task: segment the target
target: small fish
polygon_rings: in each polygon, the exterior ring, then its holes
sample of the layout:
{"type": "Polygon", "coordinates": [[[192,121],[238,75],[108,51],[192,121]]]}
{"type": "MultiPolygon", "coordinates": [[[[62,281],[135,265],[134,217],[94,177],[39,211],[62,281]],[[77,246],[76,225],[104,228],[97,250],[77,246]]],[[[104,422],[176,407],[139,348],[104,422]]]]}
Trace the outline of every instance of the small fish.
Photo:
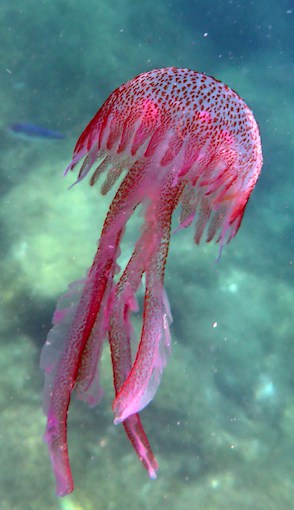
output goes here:
{"type": "Polygon", "coordinates": [[[9,126],[8,129],[10,133],[20,138],[28,140],[29,139],[53,139],[57,140],[58,139],[65,139],[65,134],[52,130],[39,126],[27,123],[14,123],[9,126]]]}

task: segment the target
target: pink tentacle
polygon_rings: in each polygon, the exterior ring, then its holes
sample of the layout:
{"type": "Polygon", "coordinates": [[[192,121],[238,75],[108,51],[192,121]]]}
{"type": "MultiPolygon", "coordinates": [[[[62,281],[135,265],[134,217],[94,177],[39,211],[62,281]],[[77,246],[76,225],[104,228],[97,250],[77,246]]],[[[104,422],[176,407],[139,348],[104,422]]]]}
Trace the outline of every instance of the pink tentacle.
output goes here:
{"type": "Polygon", "coordinates": [[[135,361],[129,374],[117,396],[113,404],[113,408],[116,424],[122,422],[145,407],[152,399],[157,389],[162,371],[166,363],[169,339],[168,320],[169,312],[166,308],[166,298],[164,294],[163,284],[165,265],[168,252],[172,212],[177,204],[183,188],[183,184],[170,188],[173,176],[169,175],[166,179],[158,196],[157,202],[153,201],[146,214],[146,224],[141,241],[143,246],[147,246],[151,231],[153,236],[153,251],[146,267],[146,289],[145,293],[143,323],[141,338],[135,361]],[[150,230],[150,223],[154,225],[150,230]]]}
{"type": "MultiPolygon", "coordinates": [[[[70,398],[77,377],[82,354],[92,329],[102,300],[109,275],[114,272],[116,249],[112,253],[112,257],[108,257],[104,264],[103,271],[99,263],[100,270],[95,271],[92,266],[74,319],[71,327],[68,333],[65,347],[56,369],[56,373],[54,383],[52,387],[50,403],[48,411],[48,415],[47,426],[44,438],[47,442],[57,484],[56,490],[58,495],[63,495],[67,494],[73,490],[73,484],[68,455],[67,438],[67,415],[70,398]]],[[[120,238],[119,233],[114,240],[114,246],[118,246],[120,238]]]]}
{"type": "Polygon", "coordinates": [[[126,419],[123,423],[124,429],[138,456],[143,465],[148,472],[151,479],[155,479],[157,475],[156,474],[158,468],[158,464],[154,455],[140,419],[139,413],[136,413],[126,419]]]}
{"type": "MultiPolygon", "coordinates": [[[[126,223],[139,202],[142,194],[140,188],[144,174],[141,166],[135,164],[126,176],[118,190],[111,205],[105,221],[99,245],[92,266],[89,271],[81,297],[71,325],[68,329],[64,346],[57,364],[54,381],[49,389],[50,395],[50,401],[47,416],[47,425],[44,437],[48,445],[51,460],[56,480],[56,491],[58,495],[64,495],[70,493],[73,489],[73,483],[69,461],[67,441],[67,415],[71,394],[79,373],[79,369],[87,343],[89,339],[99,311],[108,282],[112,282],[116,267],[116,260],[119,254],[119,244],[126,223]]],[[[46,345],[46,349],[50,348],[46,345]]]]}
{"type": "MultiPolygon", "coordinates": [[[[132,366],[131,343],[131,337],[133,333],[130,321],[130,313],[136,309],[136,299],[135,295],[140,285],[143,272],[145,272],[149,259],[154,249],[152,241],[145,243],[145,236],[143,236],[137,244],[131,258],[116,287],[111,311],[109,335],[109,340],[112,358],[115,395],[117,395],[130,372],[132,366]]],[[[140,419],[139,414],[134,414],[126,419],[123,423],[126,433],[144,467],[148,471],[150,478],[156,478],[156,473],[158,465],[151,448],[140,419]]]]}

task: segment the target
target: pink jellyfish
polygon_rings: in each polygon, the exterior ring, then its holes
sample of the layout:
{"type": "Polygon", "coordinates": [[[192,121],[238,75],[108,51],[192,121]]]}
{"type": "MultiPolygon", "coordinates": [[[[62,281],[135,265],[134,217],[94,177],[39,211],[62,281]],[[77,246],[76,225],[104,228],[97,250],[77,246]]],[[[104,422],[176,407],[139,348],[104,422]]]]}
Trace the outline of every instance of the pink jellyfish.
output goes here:
{"type": "Polygon", "coordinates": [[[113,404],[114,424],[122,423],[133,446],[152,479],[156,477],[157,464],[138,414],[154,397],[170,352],[169,325],[171,318],[168,301],[163,285],[165,267],[169,246],[172,213],[178,204],[181,208],[179,227],[186,227],[194,223],[194,238],[197,245],[204,235],[207,242],[215,239],[220,245],[220,249],[236,235],[248,200],[260,173],[262,164],[261,144],[258,127],[251,111],[240,97],[226,85],[209,76],[188,69],[162,68],[141,74],[114,91],[99,110],[78,139],[71,162],[67,170],[73,170],[79,161],[83,160],[76,182],[80,181],[91,171],[90,184],[94,185],[102,172],[106,175],[101,188],[102,194],[106,194],[119,178],[121,182],[106,217],[94,261],[85,279],[71,284],[68,290],[58,301],[51,329],[41,355],[41,365],[45,372],[44,409],[48,417],[45,438],[47,442],[56,479],[58,495],[64,495],[74,490],[68,456],[67,437],[67,414],[72,391],[76,396],[92,406],[97,404],[101,396],[98,367],[104,340],[108,337],[112,360],[115,397],[113,404]],[[127,222],[140,203],[143,208],[144,220],[141,232],[127,265],[120,271],[117,262],[120,251],[120,244],[127,222]],[[144,276],[145,289],[142,330],[134,360],[131,350],[134,334],[131,323],[131,313],[138,310],[136,295],[144,276]]]}

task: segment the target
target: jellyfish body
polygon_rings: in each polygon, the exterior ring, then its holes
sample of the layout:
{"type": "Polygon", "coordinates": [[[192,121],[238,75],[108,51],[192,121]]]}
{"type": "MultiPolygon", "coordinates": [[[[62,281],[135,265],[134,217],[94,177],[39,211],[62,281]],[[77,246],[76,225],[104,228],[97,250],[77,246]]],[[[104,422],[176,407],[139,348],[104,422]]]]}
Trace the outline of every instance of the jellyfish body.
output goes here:
{"type": "Polygon", "coordinates": [[[204,235],[207,241],[216,240],[222,246],[234,237],[240,225],[246,204],[258,178],[262,164],[261,144],[258,127],[251,111],[240,97],[227,86],[213,78],[187,69],[165,68],[141,74],[114,91],[99,110],[79,138],[75,147],[72,161],[67,170],[73,170],[79,161],[83,160],[76,182],[81,181],[91,171],[90,184],[94,185],[101,174],[106,174],[101,190],[104,195],[125,172],[106,217],[94,261],[85,279],[70,286],[68,292],[58,301],[52,327],[42,352],[41,365],[45,371],[44,409],[48,417],[45,438],[48,444],[57,483],[57,494],[62,495],[72,492],[73,484],[68,457],[66,425],[68,408],[73,389],[78,398],[94,406],[101,397],[98,367],[104,340],[108,337],[112,360],[115,395],[113,410],[116,424],[121,422],[140,459],[152,478],[156,476],[157,464],[138,414],[153,398],[170,351],[169,325],[171,318],[168,301],[164,289],[164,272],[169,247],[171,220],[175,208],[180,205],[180,228],[195,224],[194,241],[198,244],[204,235]],[[120,253],[120,244],[127,222],[140,203],[144,211],[144,224],[129,261],[115,281],[113,276],[118,272],[117,259],[120,253]],[[131,324],[131,313],[137,310],[136,294],[141,283],[145,274],[145,289],[142,330],[135,358],[132,358],[131,346],[134,333],[131,324]]]}

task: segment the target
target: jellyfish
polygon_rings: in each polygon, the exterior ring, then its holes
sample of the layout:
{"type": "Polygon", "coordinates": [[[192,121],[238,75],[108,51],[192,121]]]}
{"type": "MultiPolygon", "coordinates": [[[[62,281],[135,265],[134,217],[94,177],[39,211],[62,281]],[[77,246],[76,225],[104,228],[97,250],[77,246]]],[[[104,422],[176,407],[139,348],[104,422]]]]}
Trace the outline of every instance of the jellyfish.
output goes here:
{"type": "Polygon", "coordinates": [[[102,392],[99,382],[99,363],[104,343],[108,338],[111,355],[115,397],[113,402],[114,424],[122,423],[129,439],[151,478],[155,478],[158,466],[138,414],[154,397],[170,353],[171,338],[169,329],[171,314],[164,286],[164,275],[170,240],[173,212],[179,206],[179,229],[194,225],[194,240],[197,245],[202,239],[218,241],[220,249],[235,236],[240,226],[246,205],[259,176],[262,165],[262,152],[258,126],[251,111],[238,94],[217,79],[192,70],[170,67],[143,73],[117,88],[98,111],[78,139],[67,173],[80,165],[75,183],[81,182],[89,173],[91,187],[104,175],[101,191],[104,196],[117,182],[117,190],[106,216],[94,260],[85,278],[71,284],[65,294],[58,300],[53,322],[41,355],[41,366],[45,371],[44,410],[48,420],[45,435],[56,480],[57,495],[66,495],[74,489],[68,454],[67,437],[67,414],[72,393],[92,406],[99,402],[102,392]],[[132,253],[125,267],[119,268],[117,261],[126,225],[139,205],[143,209],[143,223],[132,253]],[[137,295],[142,284],[144,288],[141,335],[136,344],[131,317],[138,310],[137,295]],[[132,352],[132,345],[136,345],[136,352],[132,352]]]}

